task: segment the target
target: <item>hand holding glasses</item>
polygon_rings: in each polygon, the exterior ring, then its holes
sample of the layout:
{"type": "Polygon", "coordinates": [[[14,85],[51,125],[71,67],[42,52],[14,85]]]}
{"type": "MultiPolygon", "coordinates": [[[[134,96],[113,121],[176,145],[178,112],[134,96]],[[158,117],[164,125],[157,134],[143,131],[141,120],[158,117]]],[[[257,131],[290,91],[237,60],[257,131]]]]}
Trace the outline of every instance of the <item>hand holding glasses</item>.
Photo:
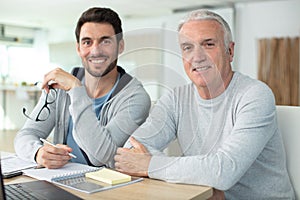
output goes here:
{"type": "Polygon", "coordinates": [[[23,112],[24,116],[28,118],[29,119],[33,120],[37,122],[40,121],[44,121],[48,119],[50,115],[50,108],[48,106],[49,104],[53,104],[55,101],[57,97],[57,91],[50,85],[48,86],[49,90],[49,93],[46,94],[46,96],[44,104],[38,113],[35,119],[31,118],[30,116],[26,114],[26,108],[23,107],[23,112]]]}

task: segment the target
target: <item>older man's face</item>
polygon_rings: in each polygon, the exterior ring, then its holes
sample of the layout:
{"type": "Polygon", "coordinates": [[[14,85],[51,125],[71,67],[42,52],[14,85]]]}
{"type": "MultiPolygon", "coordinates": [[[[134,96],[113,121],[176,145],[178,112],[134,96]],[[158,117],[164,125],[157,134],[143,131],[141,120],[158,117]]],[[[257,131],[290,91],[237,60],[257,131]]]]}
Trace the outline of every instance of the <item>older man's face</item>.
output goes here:
{"type": "MultiPolygon", "coordinates": [[[[224,32],[221,25],[217,22],[213,20],[199,20],[197,21],[189,21],[183,25],[179,32],[179,39],[180,47],[182,52],[183,62],[186,73],[199,90],[205,90],[214,93],[219,90],[224,91],[227,84],[223,81],[229,79],[226,77],[232,74],[230,63],[233,57],[233,43],[229,45],[231,49],[226,51],[224,43],[224,32]]],[[[229,85],[230,79],[228,83],[229,85]]]]}

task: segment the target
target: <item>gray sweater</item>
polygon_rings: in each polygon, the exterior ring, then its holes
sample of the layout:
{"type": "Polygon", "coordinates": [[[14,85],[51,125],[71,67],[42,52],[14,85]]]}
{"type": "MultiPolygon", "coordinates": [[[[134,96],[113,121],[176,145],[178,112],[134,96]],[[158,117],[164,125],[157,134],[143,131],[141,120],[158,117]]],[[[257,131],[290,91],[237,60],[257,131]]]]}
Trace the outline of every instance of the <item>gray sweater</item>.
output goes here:
{"type": "MultiPolygon", "coordinates": [[[[37,122],[28,119],[23,127],[18,133],[15,139],[15,150],[17,155],[33,162],[37,151],[42,145],[38,138],[47,138],[54,127],[54,143],[65,143],[68,129],[69,120],[71,115],[74,123],[73,130],[73,136],[75,141],[87,156],[92,165],[99,166],[105,164],[111,167],[115,166],[113,158],[117,148],[123,146],[128,137],[143,123],[148,115],[151,103],[149,96],[139,81],[128,74],[120,67],[117,67],[121,77],[110,99],[104,104],[100,114],[100,120],[98,120],[93,108],[93,101],[87,94],[84,86],[75,88],[67,92],[62,90],[58,90],[58,94],[55,103],[48,105],[51,111],[49,118],[45,121],[37,122]]],[[[45,98],[44,91],[31,116],[35,117],[43,105],[45,98]]],[[[84,72],[83,68],[79,68],[77,75],[79,79],[83,78],[84,72]]]]}
{"type": "Polygon", "coordinates": [[[148,171],[149,177],[177,183],[182,183],[206,185],[225,191],[226,199],[235,199],[239,200],[248,199],[294,199],[294,194],[287,171],[285,153],[281,135],[277,126],[276,112],[274,98],[270,89],[261,82],[235,72],[232,80],[225,92],[216,98],[209,100],[201,99],[193,83],[175,89],[169,94],[162,97],[154,107],[145,123],[134,132],[133,136],[145,145],[153,155],[148,171]],[[161,153],[174,138],[177,138],[183,154],[179,157],[167,157],[161,153]]]}

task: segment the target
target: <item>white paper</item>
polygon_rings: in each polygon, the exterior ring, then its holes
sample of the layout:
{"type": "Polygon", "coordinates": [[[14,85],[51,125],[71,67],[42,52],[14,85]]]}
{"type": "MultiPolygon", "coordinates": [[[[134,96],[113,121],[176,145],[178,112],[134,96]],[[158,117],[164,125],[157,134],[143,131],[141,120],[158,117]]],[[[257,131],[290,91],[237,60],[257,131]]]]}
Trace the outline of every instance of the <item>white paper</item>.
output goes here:
{"type": "Polygon", "coordinates": [[[1,163],[2,173],[9,173],[15,171],[22,171],[25,169],[32,168],[36,167],[37,164],[35,163],[26,161],[18,157],[14,154],[10,155],[4,156],[1,157],[1,163]]]}
{"type": "Polygon", "coordinates": [[[45,180],[51,182],[51,179],[60,176],[68,176],[74,174],[78,174],[95,170],[99,168],[86,165],[78,163],[74,163],[70,162],[68,163],[62,167],[57,169],[50,169],[46,168],[36,169],[28,169],[23,171],[25,176],[26,175],[40,180],[45,180]]]}

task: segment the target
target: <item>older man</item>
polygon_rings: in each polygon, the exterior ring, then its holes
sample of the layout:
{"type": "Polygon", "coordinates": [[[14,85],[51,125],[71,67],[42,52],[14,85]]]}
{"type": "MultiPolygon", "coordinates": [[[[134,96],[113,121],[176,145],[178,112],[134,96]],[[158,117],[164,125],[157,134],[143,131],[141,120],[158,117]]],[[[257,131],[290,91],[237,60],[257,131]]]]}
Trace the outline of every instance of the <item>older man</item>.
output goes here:
{"type": "Polygon", "coordinates": [[[277,125],[274,97],[271,90],[263,83],[248,77],[232,70],[231,64],[234,54],[234,44],[228,24],[218,15],[212,12],[204,10],[199,10],[190,13],[179,25],[179,40],[185,72],[193,83],[176,88],[159,100],[144,124],[134,132],[129,142],[133,148],[119,148],[115,157],[115,165],[118,170],[133,175],[146,176],[171,182],[205,185],[211,186],[216,189],[214,195],[222,198],[231,199],[293,199],[294,195],[291,183],[287,172],[285,155],[283,143],[277,125]],[[167,157],[160,152],[176,137],[183,153],[182,157],[167,157]]]}

